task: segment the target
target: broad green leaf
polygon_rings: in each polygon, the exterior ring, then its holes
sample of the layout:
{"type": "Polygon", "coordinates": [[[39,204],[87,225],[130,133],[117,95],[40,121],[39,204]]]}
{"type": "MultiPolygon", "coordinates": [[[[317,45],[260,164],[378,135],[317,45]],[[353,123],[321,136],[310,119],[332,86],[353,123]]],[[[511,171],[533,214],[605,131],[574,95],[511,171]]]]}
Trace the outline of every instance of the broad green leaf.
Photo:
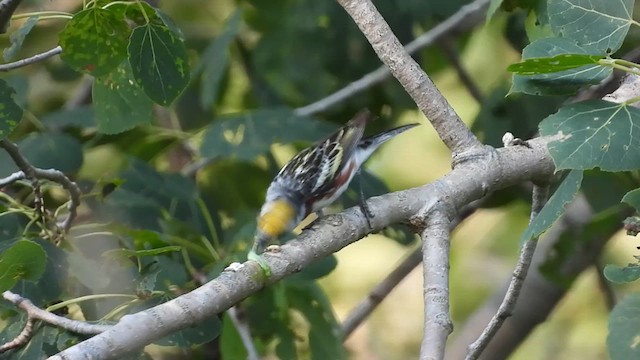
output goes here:
{"type": "Polygon", "coordinates": [[[98,7],[91,7],[77,13],[67,24],[60,35],[60,44],[63,50],[61,57],[68,65],[78,71],[88,72],[97,77],[107,74],[119,66],[126,57],[126,50],[131,30],[124,18],[109,10],[98,7]]]}
{"type": "Polygon", "coordinates": [[[174,333],[163,338],[153,343],[162,346],[176,346],[181,348],[185,348],[210,342],[219,336],[222,328],[221,321],[215,316],[202,320],[193,326],[174,333]]]}
{"type": "Polygon", "coordinates": [[[23,23],[21,27],[11,34],[10,37],[11,46],[3,50],[3,56],[5,61],[8,62],[13,60],[16,54],[22,47],[23,42],[25,38],[30,32],[37,23],[39,18],[38,16],[31,16],[23,23]]]}
{"type": "Polygon", "coordinates": [[[4,80],[0,79],[0,140],[6,138],[17,126],[22,118],[23,110],[13,99],[13,95],[16,93],[14,89],[9,86],[4,80]]]}
{"type": "Polygon", "coordinates": [[[247,351],[237,330],[229,314],[225,312],[222,322],[222,330],[220,338],[220,350],[222,359],[247,359],[247,351]]]}
{"type": "Polygon", "coordinates": [[[46,125],[49,128],[57,130],[70,127],[85,128],[96,127],[96,121],[94,112],[95,98],[94,99],[94,106],[82,106],[70,109],[63,109],[53,112],[47,114],[41,118],[42,123],[46,125]]]}
{"type": "Polygon", "coordinates": [[[297,281],[308,282],[313,280],[318,279],[327,275],[335,269],[338,263],[337,259],[333,254],[315,261],[300,272],[293,275],[289,277],[288,281],[297,281]]]}
{"type": "MultiPolygon", "coordinates": [[[[593,65],[586,65],[577,68],[551,73],[533,75],[527,76],[514,74],[512,87],[509,93],[522,92],[534,95],[565,95],[575,93],[580,87],[591,84],[596,84],[600,82],[612,72],[611,68],[607,66],[593,65]]],[[[523,49],[523,62],[530,59],[547,58],[551,58],[566,54],[579,55],[594,55],[601,56],[605,54],[597,49],[586,46],[578,46],[572,39],[558,38],[545,38],[533,42],[523,49]]]]}
{"type": "Polygon", "coordinates": [[[21,295],[31,300],[35,305],[43,307],[61,299],[61,295],[68,284],[68,264],[65,251],[54,245],[50,242],[37,238],[33,240],[45,250],[47,259],[46,264],[46,268],[39,280],[36,282],[25,280],[19,281],[14,289],[19,289],[21,295]]]}
{"type": "Polygon", "coordinates": [[[182,92],[189,82],[190,78],[190,73],[186,49],[182,40],[166,26],[155,23],[150,23],[133,29],[128,47],[129,59],[136,82],[142,87],[147,95],[154,101],[162,105],[168,105],[182,92]]]}
{"type": "Polygon", "coordinates": [[[71,173],[79,170],[83,162],[83,153],[82,146],[78,140],[64,133],[32,133],[18,144],[22,153],[34,166],[42,168],[54,168],[65,173],[71,173]]]}
{"type": "Polygon", "coordinates": [[[93,100],[95,116],[99,131],[106,134],[116,134],[133,128],[138,125],[150,123],[151,119],[152,107],[153,103],[136,83],[132,81],[133,77],[130,66],[127,62],[123,62],[120,66],[106,76],[98,78],[94,81],[93,88],[93,100]]]}
{"type": "Polygon", "coordinates": [[[336,129],[333,125],[307,117],[298,117],[292,111],[285,109],[274,109],[272,110],[261,110],[222,117],[216,120],[205,132],[202,145],[200,149],[202,156],[211,158],[228,157],[248,161],[252,161],[258,156],[267,152],[273,143],[287,143],[295,141],[314,141],[336,129]]]}
{"type": "Polygon", "coordinates": [[[633,21],[632,17],[634,4],[634,0],[548,0],[548,10],[551,27],[557,36],[574,40],[579,45],[587,45],[603,52],[612,53],[620,48],[633,21]]]}
{"type": "Polygon", "coordinates": [[[202,70],[202,74],[200,94],[200,105],[205,109],[211,107],[216,100],[222,78],[227,67],[228,57],[228,48],[238,33],[242,12],[237,9],[229,18],[226,22],[222,34],[215,39],[205,50],[202,56],[200,66],[202,70]]]}
{"type": "Polygon", "coordinates": [[[13,360],[27,360],[42,359],[46,357],[43,349],[44,341],[44,330],[41,328],[35,332],[26,345],[18,350],[11,358],[13,360]]]}
{"type": "Polygon", "coordinates": [[[156,288],[156,284],[158,275],[163,269],[155,262],[151,262],[144,267],[140,272],[140,276],[136,280],[137,283],[135,291],[137,296],[140,298],[148,298],[152,296],[153,292],[156,288]]]}
{"type": "Polygon", "coordinates": [[[521,238],[521,243],[538,237],[552,226],[555,221],[565,212],[565,206],[572,201],[574,197],[579,190],[583,177],[583,171],[576,170],[572,170],[564,179],[539,213],[531,222],[521,238]]]}
{"type": "Polygon", "coordinates": [[[23,279],[33,281],[37,281],[42,275],[46,267],[47,258],[45,252],[42,247],[33,241],[22,240],[15,243],[0,254],[0,291],[4,291],[12,288],[19,280],[23,279]]]}
{"type": "Polygon", "coordinates": [[[623,198],[622,197],[622,202],[626,203],[630,205],[640,212],[640,189],[635,189],[625,194],[623,198]]]}
{"type": "Polygon", "coordinates": [[[612,264],[609,264],[605,266],[603,273],[605,277],[610,281],[617,284],[623,284],[632,282],[638,280],[640,277],[640,264],[630,264],[624,267],[612,264]]]}
{"type": "Polygon", "coordinates": [[[561,71],[568,70],[587,65],[597,64],[599,60],[605,58],[605,56],[598,55],[576,54],[563,54],[552,57],[542,58],[529,58],[524,61],[510,65],[507,69],[509,71],[521,75],[532,75],[558,72],[561,71]]]}
{"type": "Polygon", "coordinates": [[[558,138],[547,145],[557,169],[590,169],[597,167],[606,171],[619,171],[640,169],[640,152],[634,150],[640,149],[640,136],[638,136],[640,129],[640,110],[634,107],[597,100],[566,105],[555,114],[543,120],[539,127],[542,136],[557,136],[558,138]]]}
{"type": "Polygon", "coordinates": [[[607,339],[607,344],[609,355],[612,360],[623,360],[636,359],[640,358],[640,346],[638,346],[638,339],[640,339],[640,328],[638,325],[640,322],[640,293],[634,293],[627,296],[617,303],[609,315],[609,324],[608,322],[609,333],[607,339]]]}

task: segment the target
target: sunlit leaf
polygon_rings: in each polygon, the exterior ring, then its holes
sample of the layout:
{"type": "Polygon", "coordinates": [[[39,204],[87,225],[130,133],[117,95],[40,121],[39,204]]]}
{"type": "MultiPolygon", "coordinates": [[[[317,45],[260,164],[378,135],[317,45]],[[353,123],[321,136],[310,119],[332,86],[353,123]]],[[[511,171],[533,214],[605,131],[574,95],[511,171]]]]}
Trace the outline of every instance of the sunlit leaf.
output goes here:
{"type": "Polygon", "coordinates": [[[630,205],[640,212],[640,189],[635,189],[625,194],[623,198],[622,197],[622,202],[626,203],[630,205]]]}
{"type": "Polygon", "coordinates": [[[128,48],[130,64],[136,81],[150,98],[157,103],[163,105],[168,105],[182,92],[189,82],[190,78],[189,64],[185,46],[181,39],[166,26],[154,22],[135,28],[131,36],[128,48]]]}
{"type": "MultiPolygon", "coordinates": [[[[581,86],[599,83],[612,72],[612,68],[598,65],[586,65],[575,68],[551,73],[543,73],[535,75],[514,75],[512,87],[509,93],[521,92],[534,95],[563,95],[575,93],[581,86]]],[[[602,57],[604,53],[594,48],[584,45],[579,47],[572,39],[558,38],[545,38],[533,42],[523,49],[522,57],[525,62],[530,59],[553,58],[567,54],[588,56],[595,55],[602,57]]]]}
{"type": "Polygon", "coordinates": [[[63,50],[61,58],[75,70],[88,72],[95,76],[106,75],[114,69],[126,58],[128,41],[131,31],[125,20],[116,13],[109,10],[94,6],[77,13],[67,24],[60,35],[60,44],[63,50]]]}
{"type": "Polygon", "coordinates": [[[540,58],[530,58],[518,63],[510,65],[507,69],[509,71],[521,75],[532,75],[558,72],[561,71],[568,70],[587,65],[597,64],[599,60],[605,58],[604,56],[600,55],[576,54],[563,54],[552,57],[540,58]]]}
{"type": "Polygon", "coordinates": [[[95,116],[99,131],[108,134],[114,134],[128,130],[138,125],[150,123],[153,103],[144,92],[133,80],[133,75],[130,67],[127,62],[123,62],[120,66],[106,76],[98,78],[94,81],[93,88],[93,100],[95,116]]]}
{"type": "Polygon", "coordinates": [[[635,150],[640,149],[640,110],[634,107],[597,100],[566,105],[555,114],[543,120],[539,128],[542,136],[555,136],[559,137],[547,145],[557,169],[590,169],[597,167],[606,171],[618,171],[640,169],[640,152],[635,150]]]}

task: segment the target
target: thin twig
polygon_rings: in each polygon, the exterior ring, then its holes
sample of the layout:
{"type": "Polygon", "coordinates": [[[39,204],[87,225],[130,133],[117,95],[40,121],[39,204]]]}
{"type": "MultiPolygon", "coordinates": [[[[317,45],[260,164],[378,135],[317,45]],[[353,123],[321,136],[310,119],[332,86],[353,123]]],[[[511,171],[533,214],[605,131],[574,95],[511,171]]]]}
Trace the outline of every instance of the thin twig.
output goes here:
{"type": "Polygon", "coordinates": [[[257,350],[254,345],[249,326],[242,316],[240,316],[237,306],[232,306],[227,312],[235,327],[247,352],[247,360],[259,360],[260,358],[259,354],[257,350]]]}
{"type": "Polygon", "coordinates": [[[60,184],[64,189],[68,191],[70,198],[68,205],[68,216],[58,225],[65,234],[69,232],[71,225],[77,214],[77,209],[80,203],[80,198],[81,192],[77,184],[69,179],[65,174],[58,170],[54,169],[41,169],[32,166],[20,152],[18,146],[7,139],[0,140],[0,147],[4,148],[14,161],[21,171],[14,173],[7,177],[0,179],[0,187],[6,186],[14,182],[25,179],[30,181],[33,188],[36,199],[40,198],[40,202],[34,200],[37,210],[42,208],[41,195],[39,183],[39,179],[45,179],[60,184]]]}
{"type": "MultiPolygon", "coordinates": [[[[489,0],[478,0],[464,6],[458,11],[447,19],[434,27],[406,45],[405,50],[410,54],[434,44],[445,35],[462,32],[472,28],[478,25],[484,21],[484,14],[488,8],[489,0]]],[[[387,66],[383,65],[381,67],[365,75],[361,78],[349,84],[345,87],[324,98],[313,103],[296,109],[295,113],[300,116],[311,115],[324,111],[386,80],[391,76],[391,72],[387,66]]]]}
{"type": "MultiPolygon", "coordinates": [[[[465,359],[470,360],[477,359],[498,331],[506,319],[512,314],[528,272],[538,241],[536,236],[526,240],[522,246],[519,258],[513,273],[512,278],[504,298],[496,313],[476,341],[471,344],[465,359]]],[[[548,184],[542,185],[535,184],[533,188],[532,201],[532,206],[530,218],[530,224],[544,206],[548,198],[549,188],[548,184]]]]}
{"type": "Polygon", "coordinates": [[[22,67],[41,61],[48,58],[59,54],[62,52],[62,48],[58,45],[57,47],[30,57],[13,62],[0,65],[0,72],[5,72],[22,67]]]}
{"type": "Polygon", "coordinates": [[[6,291],[1,294],[3,298],[26,312],[28,318],[24,328],[20,334],[12,340],[0,346],[0,353],[11,349],[19,347],[27,343],[33,334],[35,320],[39,320],[51,325],[79,334],[92,335],[101,333],[111,328],[111,325],[90,324],[82,321],[73,320],[65,318],[44,310],[34,305],[30,300],[25,298],[10,291],[6,291]]]}

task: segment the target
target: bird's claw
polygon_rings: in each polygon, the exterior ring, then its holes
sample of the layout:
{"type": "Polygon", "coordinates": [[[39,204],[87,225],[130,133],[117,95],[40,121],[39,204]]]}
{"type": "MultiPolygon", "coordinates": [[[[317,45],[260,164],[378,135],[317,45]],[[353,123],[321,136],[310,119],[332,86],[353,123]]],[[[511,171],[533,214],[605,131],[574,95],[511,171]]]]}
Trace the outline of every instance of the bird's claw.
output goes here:
{"type": "Polygon", "coordinates": [[[369,229],[372,229],[371,220],[374,216],[374,215],[364,199],[361,199],[359,206],[361,210],[365,217],[369,229]]]}

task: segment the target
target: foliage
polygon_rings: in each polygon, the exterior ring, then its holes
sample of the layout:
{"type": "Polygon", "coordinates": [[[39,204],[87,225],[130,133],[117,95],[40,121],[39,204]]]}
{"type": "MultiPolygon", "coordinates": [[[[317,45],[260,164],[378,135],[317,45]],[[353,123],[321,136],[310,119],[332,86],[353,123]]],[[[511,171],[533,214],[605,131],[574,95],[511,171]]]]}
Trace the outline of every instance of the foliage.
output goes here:
{"type": "MultiPolygon", "coordinates": [[[[306,0],[270,2],[252,0],[175,4],[164,2],[162,11],[146,2],[82,1],[82,7],[64,12],[23,12],[27,20],[14,27],[4,51],[5,60],[28,57],[36,46],[62,46],[61,63],[53,60],[30,65],[38,71],[17,71],[0,80],[0,140],[10,136],[33,166],[59,169],[81,185],[83,206],[69,236],[62,239],[50,231],[58,215],[66,216],[68,200],[62,187],[43,180],[45,214],[33,210],[33,193],[20,182],[0,190],[0,284],[3,290],[12,289],[44,309],[59,310],[71,307],[89,321],[108,322],[175,297],[220,274],[229,263],[245,260],[266,188],[287,156],[327,134],[364,106],[383,116],[371,126],[371,133],[384,128],[413,106],[402,88],[390,81],[369,89],[322,115],[300,115],[295,108],[323,98],[377,68],[380,62],[360,32],[337,3],[306,0]],[[51,19],[63,19],[54,32],[44,26],[51,19]]],[[[633,0],[492,0],[488,17],[512,16],[525,31],[520,42],[531,42],[522,49],[522,61],[507,68],[514,73],[509,92],[506,83],[497,83],[483,102],[472,129],[487,143],[496,146],[506,130],[521,136],[556,136],[548,148],[558,170],[568,170],[551,199],[520,239],[539,237],[561,216],[567,203],[581,190],[592,202],[599,216],[584,227],[596,235],[620,226],[612,207],[622,200],[640,210],[637,171],[640,167],[638,131],[640,115],[631,102],[619,104],[598,100],[567,103],[567,97],[610,76],[614,69],[640,75],[640,67],[617,54],[625,49],[634,4],[633,0]],[[610,190],[602,200],[602,187],[590,185],[602,180],[610,190]]],[[[347,359],[331,302],[316,280],[332,272],[338,263],[333,255],[244,301],[237,310],[246,315],[258,352],[282,358],[347,359]]],[[[157,342],[203,358],[213,348],[225,358],[246,358],[240,335],[229,314],[221,314],[157,342]]],[[[403,44],[413,39],[417,29],[428,29],[456,11],[466,1],[408,0],[376,4],[403,44]]],[[[619,304],[611,314],[609,343],[612,359],[636,357],[625,341],[633,338],[632,323],[624,319],[637,317],[638,295],[634,293],[619,304]]],[[[24,348],[9,354],[13,360],[49,356],[82,340],[81,335],[43,326],[24,348]]],[[[582,240],[567,235],[541,270],[560,285],[569,286],[574,279],[563,279],[562,263],[582,240]]],[[[24,314],[4,305],[0,342],[12,340],[24,326],[24,314]]],[[[638,280],[640,261],[625,266],[608,265],[604,275],[616,284],[638,280]]],[[[431,74],[449,70],[439,52],[426,50],[415,57],[431,74]]],[[[387,185],[367,170],[360,178],[366,196],[387,193],[387,185]]],[[[503,206],[520,200],[522,192],[517,189],[495,195],[487,206],[503,206]]],[[[415,238],[406,229],[392,228],[383,232],[402,245],[412,244],[415,238]]],[[[0,153],[0,176],[5,177],[18,170],[7,154],[0,153]]],[[[356,204],[359,190],[355,181],[336,208],[356,204]]],[[[462,49],[470,40],[462,35],[452,41],[462,49]]]]}

